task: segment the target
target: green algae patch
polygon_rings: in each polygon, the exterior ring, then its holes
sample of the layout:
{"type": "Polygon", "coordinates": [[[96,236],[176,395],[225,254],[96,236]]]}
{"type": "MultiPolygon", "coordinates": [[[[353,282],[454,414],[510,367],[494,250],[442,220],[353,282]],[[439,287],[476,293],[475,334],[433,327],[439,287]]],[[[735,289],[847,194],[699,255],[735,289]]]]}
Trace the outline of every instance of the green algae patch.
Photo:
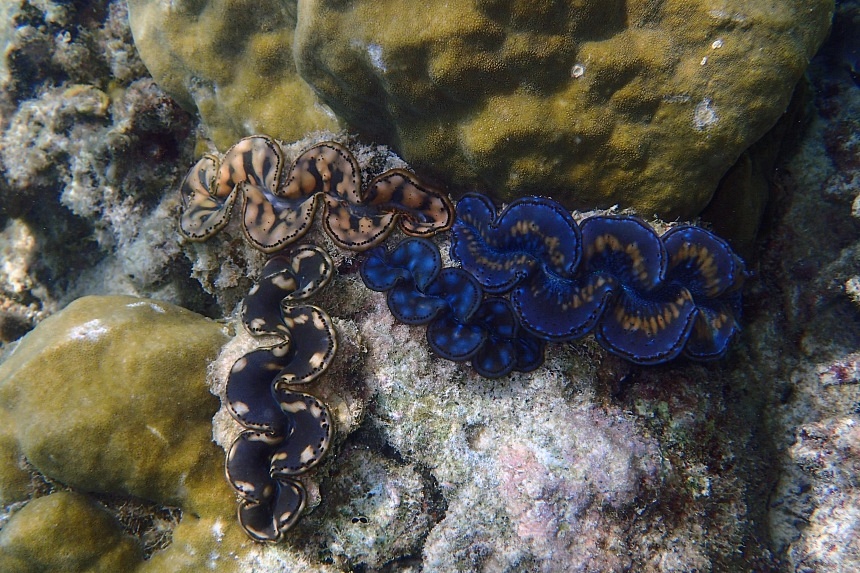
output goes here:
{"type": "Polygon", "coordinates": [[[33,573],[62,571],[66,573],[110,573],[130,570],[144,559],[142,550],[134,540],[123,534],[117,521],[100,506],[83,495],[67,492],[60,492],[33,500],[13,516],[0,532],[0,570],[21,573],[33,573]]]}
{"type": "MultiPolygon", "coordinates": [[[[233,571],[237,551],[251,546],[235,522],[235,497],[223,477],[223,451],[211,441],[212,417],[219,408],[219,400],[209,392],[206,382],[207,368],[228,338],[220,325],[199,315],[164,302],[124,296],[83,297],[36,326],[0,366],[0,455],[11,462],[0,474],[0,491],[6,504],[28,496],[25,460],[48,478],[78,491],[138,498],[182,509],[182,519],[173,531],[173,542],[141,565],[141,571],[233,571]]],[[[80,535],[97,535],[98,520],[82,520],[75,501],[71,518],[80,535]]],[[[45,503],[42,498],[32,500],[15,516],[8,527],[45,503]]],[[[97,568],[79,569],[71,553],[68,564],[50,570],[103,570],[97,568]]],[[[33,525],[19,528],[16,539],[36,533],[33,525]]],[[[3,548],[2,559],[19,559],[19,553],[3,548]]],[[[109,554],[97,549],[103,560],[109,554]]],[[[114,572],[130,568],[114,567],[114,572]]]]}

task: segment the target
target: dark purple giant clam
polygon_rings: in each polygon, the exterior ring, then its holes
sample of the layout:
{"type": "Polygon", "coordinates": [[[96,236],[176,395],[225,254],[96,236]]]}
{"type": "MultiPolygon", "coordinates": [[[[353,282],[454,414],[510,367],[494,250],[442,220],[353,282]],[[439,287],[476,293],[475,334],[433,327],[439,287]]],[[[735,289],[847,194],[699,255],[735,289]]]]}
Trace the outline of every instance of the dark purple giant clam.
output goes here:
{"type": "Polygon", "coordinates": [[[264,267],[260,280],[251,290],[243,302],[242,321],[250,334],[275,336],[276,344],[252,351],[235,362],[227,379],[226,402],[228,411],[246,430],[234,441],[227,455],[226,478],[241,498],[238,511],[240,523],[248,535],[257,541],[278,542],[301,515],[306,496],[304,487],[297,478],[318,463],[329,448],[333,433],[333,425],[327,406],[311,394],[296,391],[291,387],[312,382],[324,372],[333,359],[337,345],[335,329],[328,315],[319,307],[300,303],[327,285],[333,274],[332,260],[318,247],[308,245],[293,248],[288,253],[272,257],[264,267]]]}

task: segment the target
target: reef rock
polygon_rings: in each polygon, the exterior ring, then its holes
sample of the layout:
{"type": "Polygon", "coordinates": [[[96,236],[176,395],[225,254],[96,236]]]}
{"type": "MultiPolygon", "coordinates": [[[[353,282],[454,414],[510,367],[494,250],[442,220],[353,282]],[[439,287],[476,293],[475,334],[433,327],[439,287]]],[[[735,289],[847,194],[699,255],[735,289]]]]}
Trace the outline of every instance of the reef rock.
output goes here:
{"type": "Polygon", "coordinates": [[[649,216],[690,218],[706,206],[719,180],[749,146],[771,128],[787,106],[794,87],[828,30],[833,1],[721,2],[534,2],[487,0],[472,3],[428,2],[417,13],[409,2],[311,0],[282,3],[223,0],[197,1],[130,0],[130,17],[136,45],[157,82],[187,107],[197,109],[218,145],[225,148],[240,136],[263,132],[290,141],[311,130],[332,127],[336,122],[371,139],[394,146],[411,164],[456,185],[483,187],[507,200],[524,193],[551,194],[571,208],[630,206],[649,216]]]}
{"type": "Polygon", "coordinates": [[[197,298],[176,242],[175,227],[163,224],[177,208],[178,198],[173,191],[193,158],[192,118],[150,78],[133,45],[124,0],[95,0],[83,3],[41,1],[37,2],[0,2],[0,46],[5,53],[0,69],[0,246],[5,264],[0,269],[0,344],[12,341],[44,317],[85,294],[124,294],[153,297],[205,312],[208,302],[197,298]],[[184,265],[186,270],[178,275],[173,270],[184,265]],[[71,276],[65,273],[70,267],[78,269],[71,276]]]}

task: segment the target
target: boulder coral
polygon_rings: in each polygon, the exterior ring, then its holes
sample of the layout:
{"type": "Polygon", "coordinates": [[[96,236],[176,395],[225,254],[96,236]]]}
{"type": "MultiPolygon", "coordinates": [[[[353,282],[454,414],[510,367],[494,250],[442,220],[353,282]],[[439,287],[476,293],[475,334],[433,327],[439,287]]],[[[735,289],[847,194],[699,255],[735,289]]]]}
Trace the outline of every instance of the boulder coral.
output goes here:
{"type": "Polygon", "coordinates": [[[338,123],[335,117],[319,103],[312,89],[297,73],[292,51],[298,15],[296,1],[256,2],[245,0],[183,1],[177,2],[134,0],[129,3],[131,23],[136,45],[153,77],[185,108],[197,110],[212,130],[212,136],[226,148],[242,135],[264,132],[276,134],[290,140],[299,138],[309,131],[336,128],[338,123]]]}
{"type": "Polygon", "coordinates": [[[417,11],[404,0],[373,1],[307,0],[278,3],[225,0],[192,1],[130,0],[130,21],[139,52],[158,83],[191,110],[196,108],[222,150],[242,135],[260,132],[291,141],[309,131],[340,125],[395,148],[414,166],[450,182],[492,190],[504,201],[523,193],[551,194],[570,208],[608,207],[617,204],[668,219],[693,217],[707,205],[720,179],[746,149],[772,127],[785,109],[797,82],[828,30],[833,1],[685,2],[533,2],[490,0],[462,3],[433,0],[417,11]]]}
{"type": "Polygon", "coordinates": [[[129,570],[151,571],[199,571],[218,563],[219,570],[230,570],[231,561],[221,543],[227,537],[232,551],[248,543],[234,521],[234,497],[223,478],[223,451],[211,441],[211,419],[220,404],[206,386],[206,368],[228,337],[219,324],[167,303],[125,296],[83,297],[44,321],[21,341],[0,368],[0,423],[5,470],[0,475],[0,496],[4,504],[25,500],[32,492],[30,474],[34,468],[57,488],[71,487],[81,493],[59,492],[33,500],[11,517],[0,538],[0,569],[22,571],[62,570],[73,571],[129,570]],[[85,492],[96,496],[144,500],[181,509],[183,518],[172,532],[172,545],[144,562],[142,551],[85,492]],[[43,528],[51,522],[57,524],[46,541],[43,528]],[[39,550],[48,541],[52,551],[39,550]]]}
{"type": "Polygon", "coordinates": [[[132,539],[124,535],[115,519],[95,502],[82,495],[66,491],[62,491],[47,496],[35,499],[14,515],[0,533],[0,568],[4,571],[86,571],[106,573],[129,570],[142,560],[142,551],[132,539]]]}

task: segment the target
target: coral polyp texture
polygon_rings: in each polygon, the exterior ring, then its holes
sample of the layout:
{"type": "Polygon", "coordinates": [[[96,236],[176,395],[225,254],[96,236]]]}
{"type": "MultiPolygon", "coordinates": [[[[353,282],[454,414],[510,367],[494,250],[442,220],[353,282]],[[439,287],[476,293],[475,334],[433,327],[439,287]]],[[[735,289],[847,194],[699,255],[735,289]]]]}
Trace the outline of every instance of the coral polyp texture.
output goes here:
{"type": "Polygon", "coordinates": [[[226,473],[228,481],[242,499],[238,511],[240,524],[250,537],[258,541],[277,542],[300,517],[307,497],[304,486],[297,478],[317,464],[328,450],[333,434],[332,420],[327,406],[313,395],[293,390],[291,386],[311,383],[329,367],[337,348],[335,329],[329,316],[319,307],[298,303],[313,295],[328,284],[333,274],[332,261],[325,252],[314,246],[303,245],[273,257],[264,266],[260,280],[251,290],[243,303],[242,320],[248,331],[255,335],[276,337],[277,343],[253,351],[239,358],[231,368],[226,385],[226,406],[233,418],[247,429],[234,441],[227,454],[226,473]]]}
{"type": "MultiPolygon", "coordinates": [[[[476,2],[427,1],[417,13],[409,0],[323,0],[295,2],[220,0],[129,0],[130,21],[137,48],[156,81],[188,109],[197,111],[222,149],[253,130],[291,141],[315,130],[345,128],[395,148],[407,161],[446,179],[494,190],[505,201],[533,193],[550,194],[569,208],[587,209],[617,204],[668,219],[694,217],[707,205],[721,177],[742,152],[769,130],[785,110],[795,86],[829,29],[833,0],[728,0],[722,3],[633,0],[627,2],[487,0],[476,2]]],[[[747,189],[732,189],[739,202],[747,189]]]]}
{"type": "Polygon", "coordinates": [[[372,250],[361,268],[361,275],[366,286],[372,290],[386,292],[388,306],[396,319],[407,324],[427,325],[427,341],[433,351],[442,358],[458,362],[469,360],[478,374],[490,378],[502,377],[514,370],[527,373],[543,364],[543,341],[522,330],[508,300],[497,297],[484,298],[484,289],[470,273],[458,268],[442,268],[441,256],[437,247],[430,240],[411,238],[401,242],[389,253],[382,247],[372,250]]]}
{"type": "Polygon", "coordinates": [[[340,144],[330,141],[319,143],[299,155],[287,171],[283,173],[283,152],[278,143],[269,137],[259,135],[244,138],[228,150],[222,159],[210,154],[205,155],[192,167],[181,185],[182,213],[180,219],[180,231],[190,240],[206,240],[229,223],[232,208],[241,195],[243,231],[249,243],[263,252],[273,253],[296,241],[310,229],[319,203],[323,203],[323,227],[335,243],[342,248],[359,251],[373,247],[385,239],[395,227],[411,236],[429,236],[451,227],[453,207],[446,195],[422,184],[412,173],[402,169],[391,169],[379,175],[363,188],[360,168],[352,154],[340,144]]]}
{"type": "Polygon", "coordinates": [[[541,198],[526,198],[515,201],[497,214],[491,199],[471,193],[457,203],[457,219],[452,229],[451,256],[489,292],[499,294],[509,292],[513,309],[525,330],[542,339],[553,341],[576,339],[592,332],[605,349],[638,364],[653,364],[673,359],[682,353],[692,359],[710,359],[722,356],[739,327],[740,295],[746,268],[726,242],[703,228],[687,225],[675,226],[660,237],[647,223],[634,216],[609,215],[588,217],[579,226],[568,212],[554,201],[541,198]]]}

